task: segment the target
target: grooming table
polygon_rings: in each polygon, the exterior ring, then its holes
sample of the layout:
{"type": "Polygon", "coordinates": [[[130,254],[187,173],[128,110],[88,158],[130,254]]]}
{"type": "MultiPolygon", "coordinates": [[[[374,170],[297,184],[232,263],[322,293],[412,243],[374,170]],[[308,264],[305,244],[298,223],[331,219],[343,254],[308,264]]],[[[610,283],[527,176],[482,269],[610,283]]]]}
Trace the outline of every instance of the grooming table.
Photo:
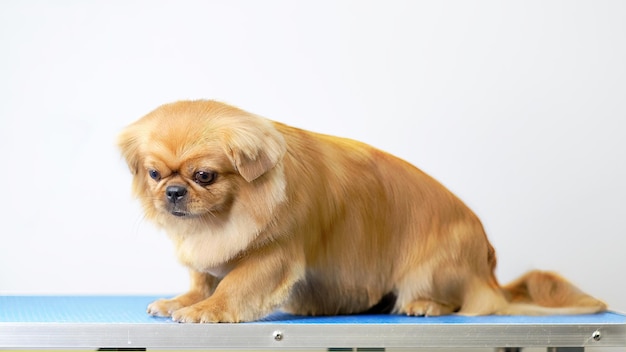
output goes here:
{"type": "Polygon", "coordinates": [[[593,315],[535,317],[512,316],[463,317],[459,316],[431,317],[409,317],[397,315],[363,315],[328,317],[300,317],[277,312],[260,322],[235,324],[178,324],[164,318],[151,317],[145,313],[146,306],[157,297],[147,296],[0,296],[0,348],[67,348],[131,350],[154,349],[310,349],[343,351],[352,349],[382,351],[386,348],[484,347],[511,350],[526,347],[546,347],[550,350],[582,351],[584,347],[626,347],[626,316],[610,312],[593,315]]]}

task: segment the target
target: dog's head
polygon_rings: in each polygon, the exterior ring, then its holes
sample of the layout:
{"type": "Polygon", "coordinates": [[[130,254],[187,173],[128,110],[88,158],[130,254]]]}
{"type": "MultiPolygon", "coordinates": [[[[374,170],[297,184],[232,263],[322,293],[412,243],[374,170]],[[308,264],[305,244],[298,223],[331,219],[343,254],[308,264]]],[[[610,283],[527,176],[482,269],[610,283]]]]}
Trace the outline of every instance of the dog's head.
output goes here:
{"type": "MultiPolygon", "coordinates": [[[[252,207],[251,213],[268,207],[272,209],[284,199],[284,177],[280,162],[286,150],[285,141],[272,122],[228,105],[212,101],[183,101],[164,105],[122,130],[117,143],[133,175],[133,191],[142,203],[147,217],[163,225],[170,223],[200,219],[204,221],[227,218],[238,202],[260,202],[263,204],[241,204],[241,208],[252,207]]],[[[253,218],[259,214],[250,214],[253,218]]]]}

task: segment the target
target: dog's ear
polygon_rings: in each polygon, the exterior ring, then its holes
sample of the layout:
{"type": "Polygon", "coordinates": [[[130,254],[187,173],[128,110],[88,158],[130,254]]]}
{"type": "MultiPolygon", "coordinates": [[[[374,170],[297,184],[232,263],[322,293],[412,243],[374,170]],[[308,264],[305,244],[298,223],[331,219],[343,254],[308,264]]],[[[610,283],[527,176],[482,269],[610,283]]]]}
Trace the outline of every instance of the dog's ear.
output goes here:
{"type": "Polygon", "coordinates": [[[282,158],[286,151],[286,144],[282,135],[273,125],[270,121],[256,116],[247,116],[241,120],[229,126],[228,130],[224,134],[226,151],[234,166],[239,173],[246,181],[250,182],[256,179],[274,167],[282,158]]]}
{"type": "Polygon", "coordinates": [[[127,163],[130,170],[133,175],[135,175],[138,173],[140,164],[139,151],[139,145],[138,136],[134,129],[132,125],[127,127],[118,135],[117,144],[120,150],[123,157],[127,163]]]}

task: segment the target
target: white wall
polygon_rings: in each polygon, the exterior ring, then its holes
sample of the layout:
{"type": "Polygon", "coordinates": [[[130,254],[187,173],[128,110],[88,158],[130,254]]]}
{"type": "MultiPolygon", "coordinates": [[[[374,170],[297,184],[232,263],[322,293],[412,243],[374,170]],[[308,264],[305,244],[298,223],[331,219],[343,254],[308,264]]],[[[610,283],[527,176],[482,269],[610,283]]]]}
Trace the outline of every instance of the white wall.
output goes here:
{"type": "Polygon", "coordinates": [[[439,179],[467,202],[481,217],[499,254],[498,276],[505,282],[531,268],[556,269],[618,310],[626,310],[626,183],[626,2],[615,1],[423,2],[413,1],[104,1],[98,2],[0,1],[0,196],[0,294],[174,293],[186,290],[187,278],[165,236],[142,218],[138,203],[130,197],[130,176],[114,145],[116,134],[124,126],[163,103],[185,98],[215,98],[299,127],[359,139],[407,159],[439,179]]]}

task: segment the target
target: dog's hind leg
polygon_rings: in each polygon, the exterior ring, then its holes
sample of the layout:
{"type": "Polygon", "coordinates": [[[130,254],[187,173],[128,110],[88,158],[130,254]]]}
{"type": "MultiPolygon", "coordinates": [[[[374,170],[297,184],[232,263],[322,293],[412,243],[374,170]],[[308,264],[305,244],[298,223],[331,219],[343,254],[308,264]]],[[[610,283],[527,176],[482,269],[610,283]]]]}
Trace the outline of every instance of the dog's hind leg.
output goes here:
{"type": "Polygon", "coordinates": [[[434,316],[447,315],[451,314],[455,312],[457,308],[452,305],[444,303],[437,302],[432,300],[424,299],[417,299],[406,304],[396,312],[399,313],[404,314],[412,316],[434,316]]]}

